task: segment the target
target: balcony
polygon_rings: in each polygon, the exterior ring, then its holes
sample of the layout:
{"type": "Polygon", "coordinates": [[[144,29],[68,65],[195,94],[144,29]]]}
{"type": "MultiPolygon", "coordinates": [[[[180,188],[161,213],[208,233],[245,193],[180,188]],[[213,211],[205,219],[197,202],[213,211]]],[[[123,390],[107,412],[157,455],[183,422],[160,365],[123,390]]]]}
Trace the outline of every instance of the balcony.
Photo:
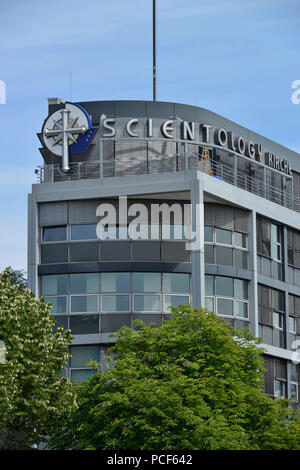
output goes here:
{"type": "Polygon", "coordinates": [[[89,179],[97,179],[101,177],[109,177],[132,176],[146,174],[157,174],[165,172],[175,172],[188,170],[198,170],[204,172],[213,178],[223,181],[257,195],[280,205],[294,210],[300,213],[300,200],[293,197],[291,180],[282,175],[277,172],[275,175],[283,188],[272,185],[271,182],[273,172],[264,166],[247,160],[243,170],[238,169],[237,160],[232,159],[232,165],[228,165],[223,162],[217,162],[210,159],[203,159],[200,155],[193,153],[187,154],[172,154],[156,155],[139,160],[126,158],[119,160],[80,162],[70,164],[70,170],[67,172],[62,171],[59,164],[38,166],[35,171],[38,183],[43,183],[69,181],[89,179]]]}

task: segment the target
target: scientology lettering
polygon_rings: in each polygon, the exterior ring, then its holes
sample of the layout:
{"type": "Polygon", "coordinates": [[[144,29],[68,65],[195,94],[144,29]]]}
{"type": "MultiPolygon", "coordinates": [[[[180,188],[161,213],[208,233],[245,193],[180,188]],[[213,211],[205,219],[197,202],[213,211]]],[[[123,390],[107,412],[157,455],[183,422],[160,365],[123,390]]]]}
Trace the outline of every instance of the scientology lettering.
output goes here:
{"type": "Polygon", "coordinates": [[[226,149],[234,151],[251,159],[261,162],[270,167],[288,175],[292,175],[292,169],[291,164],[288,160],[270,152],[263,152],[261,144],[255,143],[240,136],[235,136],[232,131],[226,130],[223,128],[213,128],[213,126],[207,124],[184,121],[178,118],[170,119],[164,121],[152,119],[132,118],[128,119],[120,118],[106,118],[100,120],[101,138],[120,138],[124,137],[137,138],[154,138],[152,137],[193,142],[202,142],[206,144],[215,144],[226,149]]]}

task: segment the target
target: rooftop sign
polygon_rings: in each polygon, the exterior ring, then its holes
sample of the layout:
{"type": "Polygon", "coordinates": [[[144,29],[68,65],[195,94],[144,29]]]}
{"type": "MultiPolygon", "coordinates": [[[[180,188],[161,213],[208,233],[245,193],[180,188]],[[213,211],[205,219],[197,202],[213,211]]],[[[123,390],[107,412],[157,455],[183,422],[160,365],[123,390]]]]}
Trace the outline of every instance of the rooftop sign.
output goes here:
{"type": "Polygon", "coordinates": [[[101,128],[101,134],[103,138],[116,138],[125,136],[131,138],[161,138],[173,140],[180,140],[192,142],[199,142],[215,144],[225,149],[233,151],[257,161],[261,162],[270,167],[288,175],[292,175],[291,163],[286,159],[274,154],[270,152],[264,152],[261,145],[238,135],[234,135],[232,131],[221,128],[213,128],[213,126],[208,124],[184,121],[179,119],[170,119],[163,121],[157,119],[133,118],[128,119],[120,118],[106,118],[100,120],[101,128]]]}

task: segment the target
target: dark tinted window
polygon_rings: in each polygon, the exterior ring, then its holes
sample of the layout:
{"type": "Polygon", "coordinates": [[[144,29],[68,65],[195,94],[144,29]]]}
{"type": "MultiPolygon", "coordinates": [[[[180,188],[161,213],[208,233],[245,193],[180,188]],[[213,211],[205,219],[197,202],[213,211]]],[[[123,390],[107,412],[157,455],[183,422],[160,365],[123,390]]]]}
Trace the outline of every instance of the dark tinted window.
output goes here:
{"type": "Polygon", "coordinates": [[[68,259],[68,249],[67,244],[50,244],[48,245],[42,245],[41,248],[41,263],[55,263],[66,262],[68,259]]]}
{"type": "Polygon", "coordinates": [[[58,327],[63,327],[64,329],[68,329],[68,317],[64,316],[59,316],[55,317],[56,322],[53,329],[54,333],[56,331],[58,327]]]}
{"type": "Polygon", "coordinates": [[[101,314],[101,330],[103,333],[108,332],[114,332],[119,330],[122,326],[126,326],[130,327],[131,325],[130,314],[111,314],[107,315],[103,314],[102,316],[101,314]]]}
{"type": "Polygon", "coordinates": [[[80,225],[72,225],[71,228],[71,239],[74,240],[80,240],[97,239],[96,230],[96,224],[82,224],[80,225]]]}
{"type": "Polygon", "coordinates": [[[56,226],[54,227],[44,227],[43,230],[43,241],[46,242],[58,241],[62,241],[66,240],[66,226],[56,226]]]}
{"type": "Polygon", "coordinates": [[[71,316],[70,319],[70,327],[72,334],[94,334],[99,333],[99,316],[97,315],[78,315],[76,316],[71,316]]]}
{"type": "Polygon", "coordinates": [[[70,244],[70,261],[97,261],[99,258],[99,244],[96,242],[92,243],[74,243],[70,244]]]}

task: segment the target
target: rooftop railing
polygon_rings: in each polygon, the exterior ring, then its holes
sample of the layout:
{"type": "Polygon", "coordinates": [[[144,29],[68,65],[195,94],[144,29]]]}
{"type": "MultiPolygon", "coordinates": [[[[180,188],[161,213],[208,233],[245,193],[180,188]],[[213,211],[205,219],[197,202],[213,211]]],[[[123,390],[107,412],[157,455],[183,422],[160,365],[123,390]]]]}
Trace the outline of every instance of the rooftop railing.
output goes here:
{"type": "Polygon", "coordinates": [[[145,159],[135,160],[123,158],[118,161],[117,160],[100,162],[96,161],[71,163],[69,172],[63,172],[58,164],[39,166],[35,170],[38,183],[42,183],[70,181],[89,179],[98,179],[102,177],[134,176],[144,174],[156,174],[166,172],[175,172],[189,170],[199,170],[208,174],[213,178],[221,180],[283,206],[294,210],[300,213],[300,200],[293,197],[291,184],[285,186],[287,187],[280,188],[269,183],[266,177],[266,171],[251,175],[251,161],[247,170],[243,171],[229,165],[209,159],[203,160],[200,156],[191,153],[185,156],[181,154],[169,154],[149,156],[145,159]]]}

